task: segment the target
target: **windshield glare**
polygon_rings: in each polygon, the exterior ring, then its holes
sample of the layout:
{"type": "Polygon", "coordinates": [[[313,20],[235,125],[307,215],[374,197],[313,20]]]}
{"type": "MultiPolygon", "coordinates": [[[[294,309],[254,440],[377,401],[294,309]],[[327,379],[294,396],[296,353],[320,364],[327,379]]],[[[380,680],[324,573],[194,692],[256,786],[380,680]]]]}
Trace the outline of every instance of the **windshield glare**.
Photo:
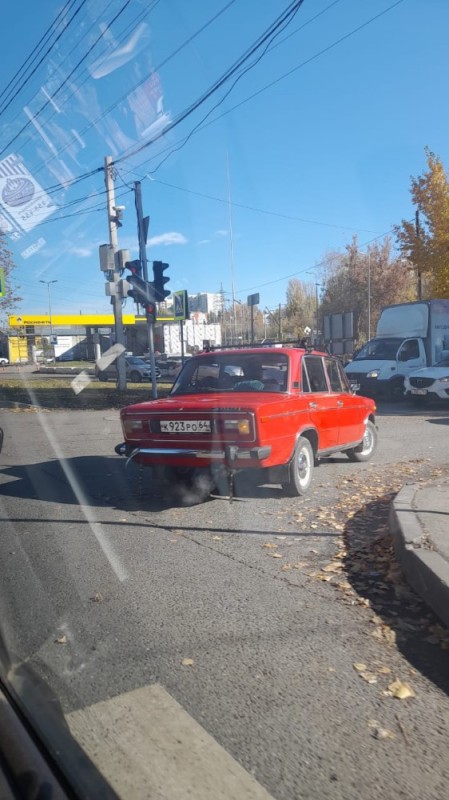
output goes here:
{"type": "Polygon", "coordinates": [[[357,354],[354,360],[396,360],[398,350],[403,340],[399,338],[380,338],[370,340],[357,354]]]}

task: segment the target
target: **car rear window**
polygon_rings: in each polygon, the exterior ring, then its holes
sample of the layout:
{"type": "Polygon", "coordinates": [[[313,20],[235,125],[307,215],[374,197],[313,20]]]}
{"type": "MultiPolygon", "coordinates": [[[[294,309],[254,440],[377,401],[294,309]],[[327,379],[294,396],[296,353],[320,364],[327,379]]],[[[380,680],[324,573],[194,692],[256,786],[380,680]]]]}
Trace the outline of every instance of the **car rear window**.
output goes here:
{"type": "Polygon", "coordinates": [[[171,395],[213,391],[224,392],[244,391],[251,392],[287,392],[288,376],[288,358],[286,354],[272,353],[261,353],[254,354],[241,352],[219,355],[215,354],[190,359],[184,366],[175,383],[171,395]]]}

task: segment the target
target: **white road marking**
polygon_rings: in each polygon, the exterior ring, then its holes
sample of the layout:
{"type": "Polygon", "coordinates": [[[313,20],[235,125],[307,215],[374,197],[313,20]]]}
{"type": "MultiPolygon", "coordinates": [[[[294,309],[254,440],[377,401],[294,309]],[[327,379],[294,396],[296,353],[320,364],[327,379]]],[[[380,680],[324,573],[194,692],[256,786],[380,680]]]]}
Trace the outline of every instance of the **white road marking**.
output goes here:
{"type": "Polygon", "coordinates": [[[209,734],[159,685],[147,686],[68,714],[66,718],[72,733],[88,755],[123,800],[247,800],[272,800],[272,796],[209,734]]]}

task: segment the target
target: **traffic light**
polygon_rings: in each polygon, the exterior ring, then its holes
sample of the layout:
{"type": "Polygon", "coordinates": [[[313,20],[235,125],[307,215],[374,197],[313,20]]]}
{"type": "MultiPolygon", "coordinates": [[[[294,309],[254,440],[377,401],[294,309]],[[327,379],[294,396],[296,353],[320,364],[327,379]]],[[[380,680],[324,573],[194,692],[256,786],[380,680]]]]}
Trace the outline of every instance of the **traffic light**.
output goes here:
{"type": "Polygon", "coordinates": [[[147,303],[144,305],[144,309],[146,313],[147,317],[147,321],[154,324],[156,321],[156,307],[155,303],[147,303]]]}
{"type": "Polygon", "coordinates": [[[170,293],[170,290],[164,288],[165,284],[169,282],[169,277],[163,274],[169,267],[168,263],[158,261],[154,261],[153,266],[154,282],[153,284],[155,297],[158,302],[163,302],[170,293]]]}
{"type": "Polygon", "coordinates": [[[125,264],[125,269],[129,269],[132,275],[136,275],[141,278],[142,272],[142,263],[139,259],[131,261],[127,261],[125,264]]]}

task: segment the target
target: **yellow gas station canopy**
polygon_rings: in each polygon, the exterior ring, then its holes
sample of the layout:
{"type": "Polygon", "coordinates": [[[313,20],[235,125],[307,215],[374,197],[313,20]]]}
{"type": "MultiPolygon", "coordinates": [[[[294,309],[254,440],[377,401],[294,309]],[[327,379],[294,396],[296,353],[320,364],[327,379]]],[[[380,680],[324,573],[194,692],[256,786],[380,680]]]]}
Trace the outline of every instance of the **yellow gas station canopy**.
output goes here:
{"type": "MultiPolygon", "coordinates": [[[[12,328],[21,328],[29,326],[42,327],[46,327],[51,326],[55,328],[60,327],[113,327],[115,323],[114,318],[112,314],[68,314],[64,315],[52,314],[51,319],[49,315],[38,315],[19,314],[9,316],[9,326],[12,328]]],[[[123,314],[123,325],[134,325],[137,323],[145,323],[146,319],[144,316],[136,316],[132,314],[123,314]]],[[[171,317],[157,317],[157,322],[173,322],[175,318],[171,317]]]]}

